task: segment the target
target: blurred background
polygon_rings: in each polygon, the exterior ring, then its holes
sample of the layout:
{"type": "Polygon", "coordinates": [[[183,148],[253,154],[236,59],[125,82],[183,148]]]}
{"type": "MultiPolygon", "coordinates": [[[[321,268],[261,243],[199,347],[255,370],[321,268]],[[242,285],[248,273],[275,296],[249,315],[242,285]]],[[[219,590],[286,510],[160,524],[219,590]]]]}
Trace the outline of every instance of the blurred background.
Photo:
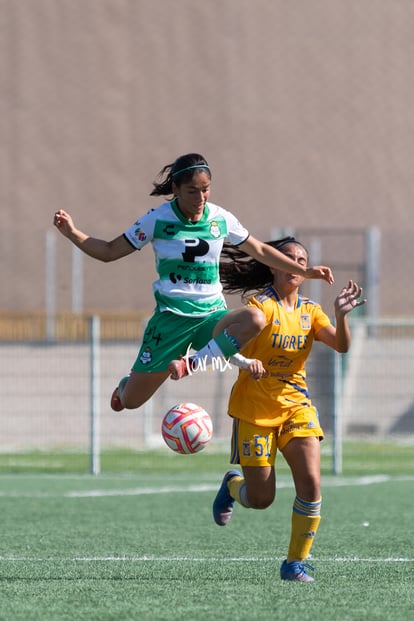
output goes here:
{"type": "MultiPolygon", "coordinates": [[[[266,240],[292,232],[309,247],[312,263],[325,263],[334,269],[336,284],[308,283],[305,288],[331,316],[336,293],[351,277],[361,283],[370,302],[355,320],[353,350],[338,362],[332,352],[316,349],[309,366],[313,395],[329,438],[337,445],[346,437],[408,441],[414,436],[414,390],[411,379],[414,337],[414,290],[409,277],[414,261],[413,229],[414,91],[412,76],[414,5],[410,0],[360,2],[336,0],[211,0],[200,4],[185,0],[0,0],[0,197],[0,283],[2,293],[0,307],[1,450],[6,454],[28,450],[81,451],[110,447],[139,449],[160,442],[159,421],[166,410],[180,400],[200,402],[213,415],[216,441],[228,442],[227,398],[234,376],[220,373],[166,385],[142,411],[114,416],[108,404],[113,387],[134,362],[144,324],[153,307],[151,284],[156,275],[150,247],[112,264],[103,264],[82,255],[51,227],[54,212],[60,207],[70,212],[80,230],[104,239],[113,239],[161,200],[148,196],[160,168],[186,152],[199,152],[207,158],[213,173],[211,200],[236,214],[254,236],[266,240]]],[[[231,307],[241,304],[238,297],[227,300],[231,307]]]]}

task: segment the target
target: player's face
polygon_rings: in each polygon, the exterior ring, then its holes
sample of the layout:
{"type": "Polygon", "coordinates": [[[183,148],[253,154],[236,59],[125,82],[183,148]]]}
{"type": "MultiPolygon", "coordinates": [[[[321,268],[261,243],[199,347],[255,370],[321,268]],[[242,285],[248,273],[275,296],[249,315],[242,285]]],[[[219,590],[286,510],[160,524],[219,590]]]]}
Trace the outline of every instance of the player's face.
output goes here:
{"type": "MultiPolygon", "coordinates": [[[[290,274],[280,270],[272,270],[275,287],[280,291],[282,290],[287,292],[300,287],[304,280],[304,277],[294,274],[290,274]]],[[[288,244],[283,247],[283,253],[301,266],[306,268],[308,265],[308,258],[306,250],[302,246],[292,243],[293,244],[288,244]]]]}
{"type": "Polygon", "coordinates": [[[205,204],[208,199],[210,192],[211,181],[208,175],[204,172],[200,172],[195,174],[190,182],[183,183],[179,186],[173,185],[173,191],[177,199],[179,208],[185,217],[190,221],[198,221],[202,218],[205,204]]]}

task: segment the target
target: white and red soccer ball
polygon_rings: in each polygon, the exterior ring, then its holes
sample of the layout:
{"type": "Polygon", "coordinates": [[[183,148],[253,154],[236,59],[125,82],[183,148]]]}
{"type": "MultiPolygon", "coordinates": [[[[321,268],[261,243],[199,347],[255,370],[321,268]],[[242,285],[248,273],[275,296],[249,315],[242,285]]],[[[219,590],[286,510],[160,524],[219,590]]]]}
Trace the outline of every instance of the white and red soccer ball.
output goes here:
{"type": "Polygon", "coordinates": [[[163,419],[161,429],[163,439],[169,448],[175,452],[182,454],[194,454],[204,449],[212,437],[213,429],[212,421],[208,413],[200,406],[196,404],[188,402],[179,404],[171,408],[166,414],[163,419]]]}

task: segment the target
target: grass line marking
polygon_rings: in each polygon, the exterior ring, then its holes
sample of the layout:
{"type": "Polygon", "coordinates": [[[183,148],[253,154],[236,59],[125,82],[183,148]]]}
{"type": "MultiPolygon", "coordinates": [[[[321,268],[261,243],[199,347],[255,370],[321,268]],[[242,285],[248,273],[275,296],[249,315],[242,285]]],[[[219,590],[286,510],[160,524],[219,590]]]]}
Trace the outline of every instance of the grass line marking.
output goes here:
{"type": "MultiPolygon", "coordinates": [[[[88,498],[133,496],[182,493],[192,493],[213,492],[217,491],[220,481],[213,484],[206,484],[188,485],[184,484],[178,485],[162,485],[160,486],[125,488],[74,490],[63,492],[44,492],[18,491],[14,490],[6,491],[0,491],[0,497],[7,498],[88,498]]],[[[406,475],[399,475],[395,476],[378,474],[380,475],[351,477],[340,477],[330,476],[323,479],[322,488],[353,486],[366,486],[392,482],[410,482],[414,481],[414,476],[406,475]]],[[[279,480],[277,484],[277,489],[293,488],[292,480],[288,479],[284,481],[279,480]]]]}
{"type": "MultiPolygon", "coordinates": [[[[225,562],[234,563],[265,562],[276,562],[284,560],[285,556],[277,557],[214,557],[161,556],[150,555],[134,556],[129,556],[65,557],[41,557],[19,556],[9,555],[11,556],[0,556],[0,562],[17,562],[47,563],[60,562],[68,563],[113,562],[128,562],[132,563],[143,562],[206,562],[221,563],[225,562]]],[[[386,557],[382,558],[376,557],[312,557],[310,562],[326,562],[333,563],[338,562],[345,563],[414,563],[414,557],[386,557]]]]}

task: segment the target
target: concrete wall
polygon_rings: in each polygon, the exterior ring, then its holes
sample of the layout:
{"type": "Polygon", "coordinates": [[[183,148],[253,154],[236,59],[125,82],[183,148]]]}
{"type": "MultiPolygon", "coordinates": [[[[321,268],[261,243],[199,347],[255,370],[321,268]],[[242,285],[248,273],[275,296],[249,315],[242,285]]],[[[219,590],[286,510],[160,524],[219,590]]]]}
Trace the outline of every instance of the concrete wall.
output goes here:
{"type": "MultiPolygon", "coordinates": [[[[414,262],[413,232],[414,160],[414,85],[412,77],[414,6],[411,0],[361,2],[357,0],[211,0],[199,3],[180,0],[0,0],[0,264],[1,309],[41,310],[45,303],[45,236],[57,207],[68,209],[81,229],[108,240],[124,231],[137,217],[158,202],[148,196],[157,172],[180,154],[191,151],[203,152],[213,168],[212,200],[235,212],[253,234],[267,240],[275,227],[352,230],[378,225],[382,235],[380,313],[405,315],[413,313],[414,288],[406,285],[406,274],[414,262]]],[[[150,248],[115,264],[105,265],[85,259],[85,310],[152,309],[151,283],[155,274],[150,248]]],[[[323,261],[338,268],[337,288],[322,287],[322,300],[328,311],[336,291],[364,258],[352,237],[341,237],[323,249],[323,261]]],[[[56,276],[58,309],[71,309],[71,245],[60,236],[57,242],[56,276]]]]}

